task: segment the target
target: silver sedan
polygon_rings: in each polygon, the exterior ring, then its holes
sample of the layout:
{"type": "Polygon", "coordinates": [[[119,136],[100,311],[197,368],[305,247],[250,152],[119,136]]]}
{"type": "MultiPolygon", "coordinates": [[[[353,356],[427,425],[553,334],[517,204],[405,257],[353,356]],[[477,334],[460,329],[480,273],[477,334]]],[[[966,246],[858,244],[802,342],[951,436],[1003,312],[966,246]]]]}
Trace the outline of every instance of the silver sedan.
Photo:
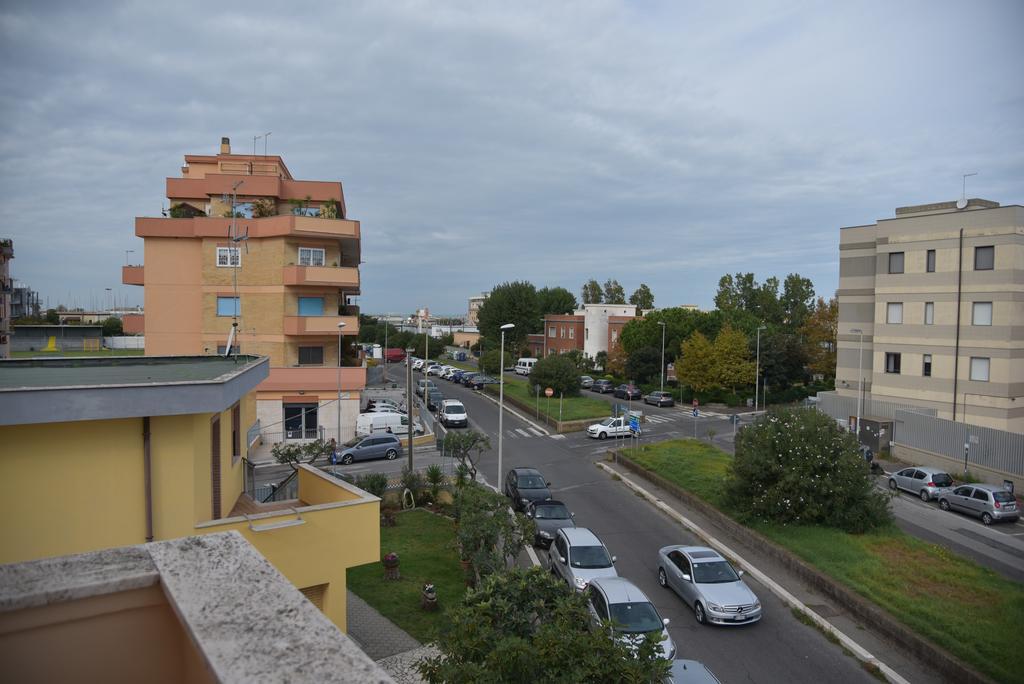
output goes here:
{"type": "Polygon", "coordinates": [[[671,588],[693,609],[696,621],[701,624],[739,625],[757,622],[762,618],[762,607],[757,597],[741,579],[743,572],[736,572],[729,562],[711,548],[676,545],[661,548],[658,553],[658,580],[662,587],[671,588]]]}

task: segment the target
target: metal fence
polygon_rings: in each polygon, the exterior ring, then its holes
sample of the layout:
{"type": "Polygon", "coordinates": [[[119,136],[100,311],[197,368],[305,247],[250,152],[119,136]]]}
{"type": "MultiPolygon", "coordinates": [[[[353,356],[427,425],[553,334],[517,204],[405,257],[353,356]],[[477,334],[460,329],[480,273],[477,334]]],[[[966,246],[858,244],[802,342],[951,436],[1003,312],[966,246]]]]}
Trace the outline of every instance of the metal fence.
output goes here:
{"type": "Polygon", "coordinates": [[[939,454],[955,459],[963,459],[966,445],[968,465],[974,464],[1018,475],[1024,475],[1024,435],[991,428],[976,426],[909,411],[896,411],[893,442],[898,444],[939,454]]]}
{"type": "MultiPolygon", "coordinates": [[[[857,397],[839,396],[836,392],[818,392],[816,408],[845,424],[851,416],[857,416],[857,397]]],[[[869,416],[895,419],[898,411],[919,413],[920,415],[935,416],[936,412],[934,409],[873,399],[866,395],[863,400],[860,416],[865,417],[869,416]]]]}

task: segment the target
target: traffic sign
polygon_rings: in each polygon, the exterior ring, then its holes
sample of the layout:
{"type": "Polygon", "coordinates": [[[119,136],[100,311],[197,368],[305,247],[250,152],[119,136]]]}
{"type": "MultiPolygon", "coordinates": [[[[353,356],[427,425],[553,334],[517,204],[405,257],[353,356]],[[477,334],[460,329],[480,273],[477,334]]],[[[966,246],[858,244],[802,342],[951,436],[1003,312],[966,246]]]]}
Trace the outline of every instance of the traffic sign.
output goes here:
{"type": "Polygon", "coordinates": [[[638,435],[641,433],[640,422],[639,416],[631,415],[630,418],[629,423],[630,431],[638,435]]]}
{"type": "Polygon", "coordinates": [[[550,398],[552,396],[553,396],[554,392],[553,388],[549,387],[545,389],[545,395],[550,398]]]}

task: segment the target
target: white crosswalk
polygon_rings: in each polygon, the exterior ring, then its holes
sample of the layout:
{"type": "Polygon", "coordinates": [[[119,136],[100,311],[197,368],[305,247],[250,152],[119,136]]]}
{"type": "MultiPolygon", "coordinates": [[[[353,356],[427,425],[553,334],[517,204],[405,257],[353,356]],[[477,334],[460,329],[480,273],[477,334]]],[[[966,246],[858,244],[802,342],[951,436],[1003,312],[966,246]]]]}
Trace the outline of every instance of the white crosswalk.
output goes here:
{"type": "Polygon", "coordinates": [[[508,429],[505,430],[505,437],[513,439],[542,437],[548,436],[536,428],[530,427],[524,429],[520,428],[508,429]]]}

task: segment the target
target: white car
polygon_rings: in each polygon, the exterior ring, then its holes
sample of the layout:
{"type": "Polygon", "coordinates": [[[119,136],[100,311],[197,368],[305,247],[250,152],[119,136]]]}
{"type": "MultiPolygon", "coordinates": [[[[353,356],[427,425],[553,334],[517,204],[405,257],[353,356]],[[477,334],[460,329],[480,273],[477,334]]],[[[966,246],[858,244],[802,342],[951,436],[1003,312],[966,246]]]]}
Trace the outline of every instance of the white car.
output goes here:
{"type": "Polygon", "coordinates": [[[629,436],[630,432],[629,421],[624,417],[610,417],[598,423],[592,425],[587,428],[587,434],[589,437],[601,440],[611,437],[629,436]]]}
{"type": "Polygon", "coordinates": [[[422,359],[415,359],[412,366],[413,370],[421,370],[424,364],[424,360],[422,359]]]}
{"type": "Polygon", "coordinates": [[[426,369],[426,373],[427,376],[431,375],[440,376],[444,368],[444,367],[439,364],[435,364],[426,369]]]}
{"type": "Polygon", "coordinates": [[[457,400],[442,400],[438,414],[440,422],[446,427],[468,426],[468,414],[463,404],[457,400]]]}
{"type": "Polygon", "coordinates": [[[443,379],[450,380],[457,369],[451,366],[445,366],[444,371],[441,376],[443,379]]]}

